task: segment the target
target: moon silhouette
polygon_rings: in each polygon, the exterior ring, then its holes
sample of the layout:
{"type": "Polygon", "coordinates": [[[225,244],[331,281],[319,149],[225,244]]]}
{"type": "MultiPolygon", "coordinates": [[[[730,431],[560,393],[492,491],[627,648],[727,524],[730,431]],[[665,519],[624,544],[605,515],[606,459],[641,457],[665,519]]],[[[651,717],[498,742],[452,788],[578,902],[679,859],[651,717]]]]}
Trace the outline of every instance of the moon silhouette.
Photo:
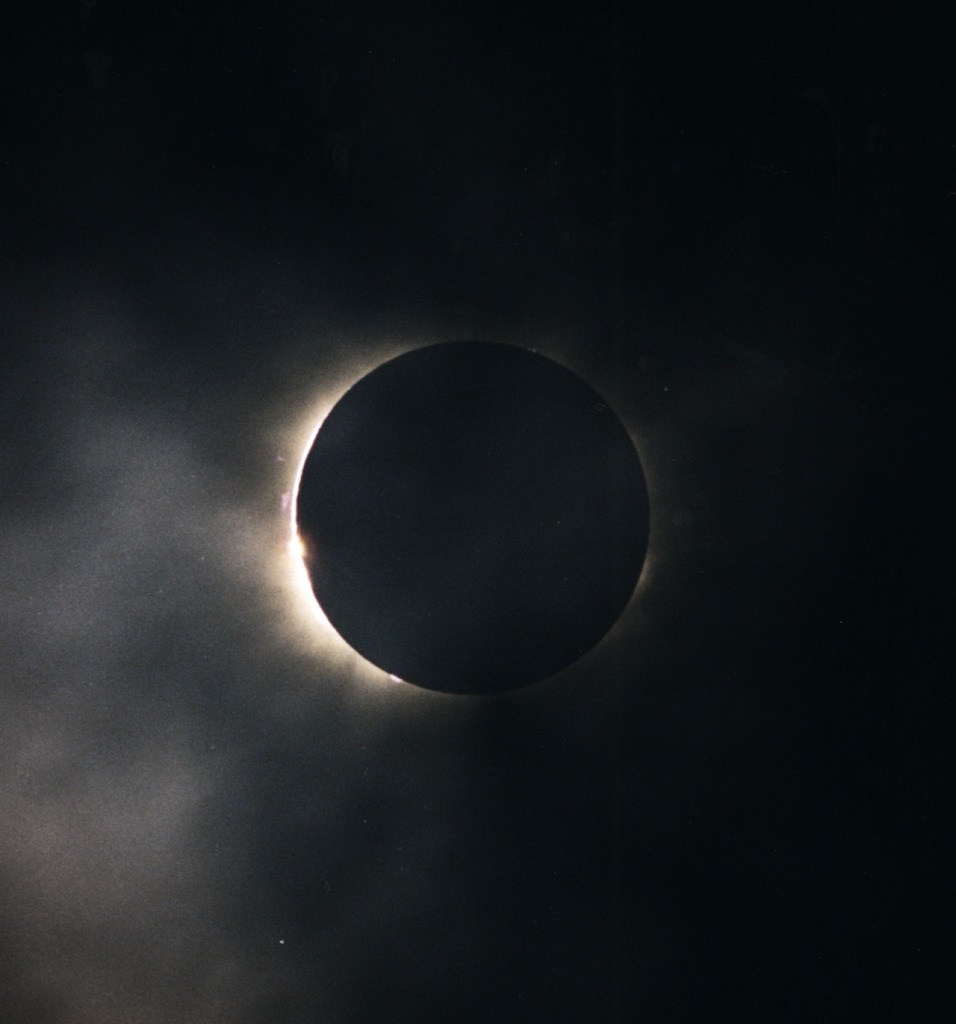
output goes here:
{"type": "Polygon", "coordinates": [[[634,591],[646,555],[649,527],[648,492],[639,456],[625,427],[600,395],[572,371],[541,355],[515,346],[480,342],[451,342],[410,351],[378,366],[348,390],[325,419],[303,464],[296,500],[296,523],[314,596],[331,625],[356,652],[388,674],[430,690],[470,695],[508,690],[553,676],[592,649],[615,623],[634,591]]]}

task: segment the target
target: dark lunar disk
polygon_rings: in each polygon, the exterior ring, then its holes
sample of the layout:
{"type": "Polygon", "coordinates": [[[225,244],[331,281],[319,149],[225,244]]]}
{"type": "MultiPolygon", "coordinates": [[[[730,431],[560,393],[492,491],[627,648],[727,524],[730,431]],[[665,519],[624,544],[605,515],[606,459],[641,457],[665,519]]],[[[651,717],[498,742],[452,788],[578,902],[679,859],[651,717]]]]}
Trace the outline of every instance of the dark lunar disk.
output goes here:
{"type": "Polygon", "coordinates": [[[596,392],[572,372],[537,354],[509,345],[461,342],[422,348],[388,361],[357,382],[338,402],[319,431],[304,466],[298,494],[297,519],[313,591],[328,620],[351,647],[386,672],[431,690],[473,694],[512,689],[547,677],[570,665],[599,641],[618,618],[635,588],[646,553],[649,519],[646,484],[637,452],[624,426],[596,392]]]}

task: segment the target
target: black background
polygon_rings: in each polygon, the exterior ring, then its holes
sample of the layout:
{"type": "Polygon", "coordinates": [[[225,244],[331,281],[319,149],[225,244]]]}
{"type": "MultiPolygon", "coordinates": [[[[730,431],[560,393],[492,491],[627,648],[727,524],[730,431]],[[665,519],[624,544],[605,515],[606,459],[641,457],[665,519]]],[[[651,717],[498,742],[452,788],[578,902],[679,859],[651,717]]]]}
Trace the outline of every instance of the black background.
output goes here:
{"type": "Polygon", "coordinates": [[[3,31],[0,181],[3,339],[0,676],[0,1019],[16,1021],[765,1021],[949,1020],[952,1010],[950,687],[947,663],[947,352],[952,340],[954,194],[953,17],[838,5],[560,5],[162,4],[79,2],[14,8],[3,31]],[[569,364],[605,396],[631,429],[648,474],[653,517],[646,575],[616,632],[576,669],[516,694],[471,700],[385,685],[295,629],[281,500],[291,487],[309,413],[389,353],[456,337],[526,344],[569,364]]]}

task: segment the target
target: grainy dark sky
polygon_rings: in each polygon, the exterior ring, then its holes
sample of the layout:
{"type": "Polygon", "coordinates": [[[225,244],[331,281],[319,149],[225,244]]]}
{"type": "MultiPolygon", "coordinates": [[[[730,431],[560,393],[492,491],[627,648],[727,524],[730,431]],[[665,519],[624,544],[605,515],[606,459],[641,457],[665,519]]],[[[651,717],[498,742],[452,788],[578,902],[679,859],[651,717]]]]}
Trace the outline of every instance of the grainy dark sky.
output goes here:
{"type": "Polygon", "coordinates": [[[945,1019],[952,999],[950,691],[944,634],[947,349],[951,346],[956,127],[953,114],[953,15],[856,13],[847,6],[583,5],[162,4],[145,7],[79,0],[11,11],[0,44],[0,419],[0,1020],[16,1024],[512,1021],[780,1022],[945,1019]],[[338,394],[383,359],[426,343],[467,338],[531,346],[574,369],[606,398],[632,433],[648,475],[652,529],[644,576],[616,628],[586,659],[549,681],[500,697],[460,698],[393,683],[367,668],[313,618],[289,544],[288,498],[309,437],[338,394]]]}

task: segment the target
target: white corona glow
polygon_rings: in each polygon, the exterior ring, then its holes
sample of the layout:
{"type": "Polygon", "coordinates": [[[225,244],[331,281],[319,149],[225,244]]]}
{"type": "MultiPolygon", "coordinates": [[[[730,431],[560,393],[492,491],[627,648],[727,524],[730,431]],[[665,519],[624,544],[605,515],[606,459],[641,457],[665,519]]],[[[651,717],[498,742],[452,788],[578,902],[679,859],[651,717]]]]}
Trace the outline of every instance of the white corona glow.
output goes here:
{"type": "MultiPolygon", "coordinates": [[[[393,687],[403,680],[366,660],[345,642],[330,623],[313,592],[306,561],[318,554],[309,550],[298,529],[297,514],[298,495],[306,460],[324,421],[343,395],[356,383],[380,365],[404,353],[448,340],[447,336],[384,344],[374,353],[334,368],[330,375],[328,366],[315,374],[326,378],[326,386],[311,397],[296,424],[282,432],[280,442],[286,452],[298,453],[276,460],[295,470],[293,479],[282,484],[285,495],[280,505],[287,517],[280,557],[275,566],[278,585],[290,596],[284,616],[279,608],[282,632],[291,634],[297,645],[314,655],[325,666],[375,689],[384,685],[412,696],[435,699],[445,695],[413,686],[393,687]]],[[[609,638],[619,643],[624,636],[641,632],[639,606],[643,605],[660,559],[655,540],[655,484],[652,458],[648,462],[643,444],[638,447],[635,410],[626,408],[628,403],[615,401],[619,381],[592,380],[587,371],[587,362],[573,341],[550,338],[526,347],[577,373],[602,395],[624,424],[639,451],[649,493],[651,512],[650,537],[643,567],[635,591],[618,620],[602,643],[562,673],[586,671],[593,658],[601,659],[609,638]]],[[[488,337],[489,342],[513,343],[509,339],[488,337]]],[[[654,449],[653,439],[643,438],[654,449]]]]}

